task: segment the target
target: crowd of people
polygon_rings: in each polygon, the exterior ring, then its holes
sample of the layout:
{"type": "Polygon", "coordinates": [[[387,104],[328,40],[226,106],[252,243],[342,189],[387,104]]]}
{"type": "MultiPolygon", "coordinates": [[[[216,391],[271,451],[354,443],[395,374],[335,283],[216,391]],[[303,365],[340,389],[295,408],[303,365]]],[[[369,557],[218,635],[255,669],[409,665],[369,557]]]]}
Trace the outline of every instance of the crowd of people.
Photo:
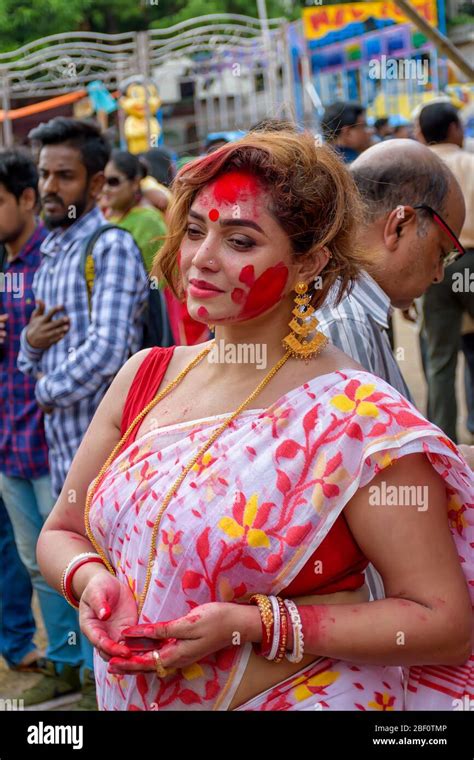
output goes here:
{"type": "Polygon", "coordinates": [[[38,672],[38,681],[20,695],[26,707],[62,706],[82,710],[218,709],[241,710],[377,710],[452,709],[452,699],[474,696],[471,626],[474,579],[474,482],[471,447],[457,447],[456,367],[459,351],[464,352],[468,429],[474,434],[474,288],[469,288],[474,252],[474,154],[464,151],[462,125],[455,107],[439,102],[422,108],[411,140],[379,123],[375,137],[361,105],[337,103],[327,108],[322,121],[325,145],[289,122],[266,119],[234,142],[221,140],[177,172],[159,149],[140,156],[110,148],[100,129],[91,123],[59,117],[32,130],[32,151],[0,151],[0,550],[5,571],[0,581],[0,653],[14,672],[38,672]],[[391,326],[393,308],[418,321],[428,396],[427,420],[416,407],[393,353],[391,326]],[[211,349],[220,345],[264,344],[268,373],[249,363],[208,360],[211,349]],[[31,602],[35,589],[46,633],[46,651],[37,651],[31,602]],[[405,488],[417,495],[412,506],[399,506],[405,488]],[[387,490],[399,495],[388,505],[387,490]]]}

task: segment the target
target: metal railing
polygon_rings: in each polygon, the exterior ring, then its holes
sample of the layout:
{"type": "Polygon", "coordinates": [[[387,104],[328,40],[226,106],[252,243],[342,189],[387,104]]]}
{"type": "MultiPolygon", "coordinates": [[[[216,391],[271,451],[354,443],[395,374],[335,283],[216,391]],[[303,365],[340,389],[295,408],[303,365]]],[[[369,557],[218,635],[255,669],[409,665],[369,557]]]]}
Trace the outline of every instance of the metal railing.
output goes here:
{"type": "MultiPolygon", "coordinates": [[[[258,110],[250,102],[253,92],[257,90],[256,79],[263,80],[266,115],[275,113],[284,101],[287,111],[291,110],[292,102],[291,74],[286,46],[285,19],[273,19],[263,22],[259,19],[237,14],[209,14],[165,28],[111,35],[91,32],[74,32],[52,35],[27,44],[15,50],[0,54],[0,86],[1,104],[4,112],[3,129],[4,144],[12,144],[12,125],[8,115],[13,100],[53,97],[86,87],[91,81],[100,80],[110,90],[116,90],[124,79],[134,75],[150,78],[154,69],[171,60],[188,56],[193,63],[186,77],[196,82],[237,62],[246,67],[248,79],[253,79],[247,105],[248,117],[255,116],[258,110]]],[[[196,107],[201,132],[208,127],[212,128],[212,113],[217,109],[223,118],[222,96],[218,105],[207,97],[196,107]]],[[[246,96],[240,96],[242,104],[246,96]]]]}

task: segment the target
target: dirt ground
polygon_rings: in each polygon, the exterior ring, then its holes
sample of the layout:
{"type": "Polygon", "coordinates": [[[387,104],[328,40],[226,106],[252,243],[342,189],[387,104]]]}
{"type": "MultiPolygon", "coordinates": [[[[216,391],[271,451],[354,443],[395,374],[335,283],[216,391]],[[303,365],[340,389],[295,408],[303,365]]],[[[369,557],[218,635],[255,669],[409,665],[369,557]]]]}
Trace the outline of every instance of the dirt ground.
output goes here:
{"type": "MultiPolygon", "coordinates": [[[[9,698],[18,698],[21,692],[32,686],[37,681],[40,676],[37,674],[32,674],[20,673],[12,671],[8,668],[3,658],[0,658],[0,698],[6,699],[9,698]]],[[[35,643],[40,650],[44,652],[46,645],[46,637],[37,598],[35,593],[33,596],[33,609],[34,615],[37,625],[37,632],[35,638],[35,643]]]]}
{"type": "MultiPolygon", "coordinates": [[[[426,387],[421,366],[416,328],[407,322],[397,314],[395,318],[395,338],[396,348],[401,347],[405,350],[400,353],[399,364],[418,408],[423,412],[425,411],[426,395],[426,387]]],[[[0,698],[14,698],[19,696],[21,692],[32,685],[40,677],[36,674],[20,674],[9,670],[4,661],[0,658],[0,698]]],[[[458,366],[457,389],[457,395],[459,402],[458,435],[461,443],[471,443],[471,438],[465,429],[466,410],[462,383],[463,371],[462,356],[458,366]]],[[[44,650],[46,641],[44,629],[36,598],[34,597],[33,608],[38,628],[36,639],[37,646],[44,650]]]]}

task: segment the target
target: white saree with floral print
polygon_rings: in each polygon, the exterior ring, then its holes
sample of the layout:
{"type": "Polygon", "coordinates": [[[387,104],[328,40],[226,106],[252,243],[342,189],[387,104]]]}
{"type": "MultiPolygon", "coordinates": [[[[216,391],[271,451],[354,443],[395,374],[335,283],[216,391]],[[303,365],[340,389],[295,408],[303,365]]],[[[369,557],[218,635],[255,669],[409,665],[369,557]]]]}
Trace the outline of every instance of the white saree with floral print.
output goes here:
{"type": "MultiPolygon", "coordinates": [[[[216,601],[243,601],[252,593],[276,594],[286,588],[308,561],[358,488],[366,486],[377,474],[400,457],[422,452],[445,481],[449,501],[447,517],[472,597],[474,593],[474,476],[453,444],[392,387],[365,371],[347,370],[320,376],[286,394],[268,409],[245,410],[218,439],[187,476],[162,517],[151,583],[139,621],[143,623],[177,619],[199,605],[216,601]]],[[[168,488],[226,415],[221,415],[152,430],[124,449],[109,468],[93,500],[90,517],[92,531],[123,583],[129,585],[137,599],[144,585],[153,523],[168,488]]],[[[474,660],[461,667],[417,667],[365,666],[335,659],[321,658],[238,708],[242,710],[360,710],[453,709],[453,700],[473,694],[474,660]]],[[[158,680],[154,673],[121,676],[109,675],[106,663],[95,654],[95,670],[101,710],[227,710],[245,671],[251,649],[251,643],[227,648],[158,680]]]]}

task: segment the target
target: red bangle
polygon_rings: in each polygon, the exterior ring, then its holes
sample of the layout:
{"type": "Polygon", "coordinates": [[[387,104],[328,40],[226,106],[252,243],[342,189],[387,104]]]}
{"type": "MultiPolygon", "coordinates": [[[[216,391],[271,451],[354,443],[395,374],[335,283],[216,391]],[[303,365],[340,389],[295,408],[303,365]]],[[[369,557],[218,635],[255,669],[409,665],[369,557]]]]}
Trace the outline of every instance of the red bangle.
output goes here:
{"type": "Polygon", "coordinates": [[[280,635],[277,654],[273,661],[277,663],[281,662],[285,658],[288,636],[288,613],[285,605],[281,597],[277,596],[276,598],[280,609],[280,635]]]}
{"type": "Polygon", "coordinates": [[[70,572],[67,572],[67,567],[64,573],[61,585],[63,594],[70,605],[79,610],[79,603],[72,591],[72,581],[77,570],[84,565],[90,562],[99,562],[103,564],[101,557],[86,557],[80,561],[72,568],[70,572]]]}

